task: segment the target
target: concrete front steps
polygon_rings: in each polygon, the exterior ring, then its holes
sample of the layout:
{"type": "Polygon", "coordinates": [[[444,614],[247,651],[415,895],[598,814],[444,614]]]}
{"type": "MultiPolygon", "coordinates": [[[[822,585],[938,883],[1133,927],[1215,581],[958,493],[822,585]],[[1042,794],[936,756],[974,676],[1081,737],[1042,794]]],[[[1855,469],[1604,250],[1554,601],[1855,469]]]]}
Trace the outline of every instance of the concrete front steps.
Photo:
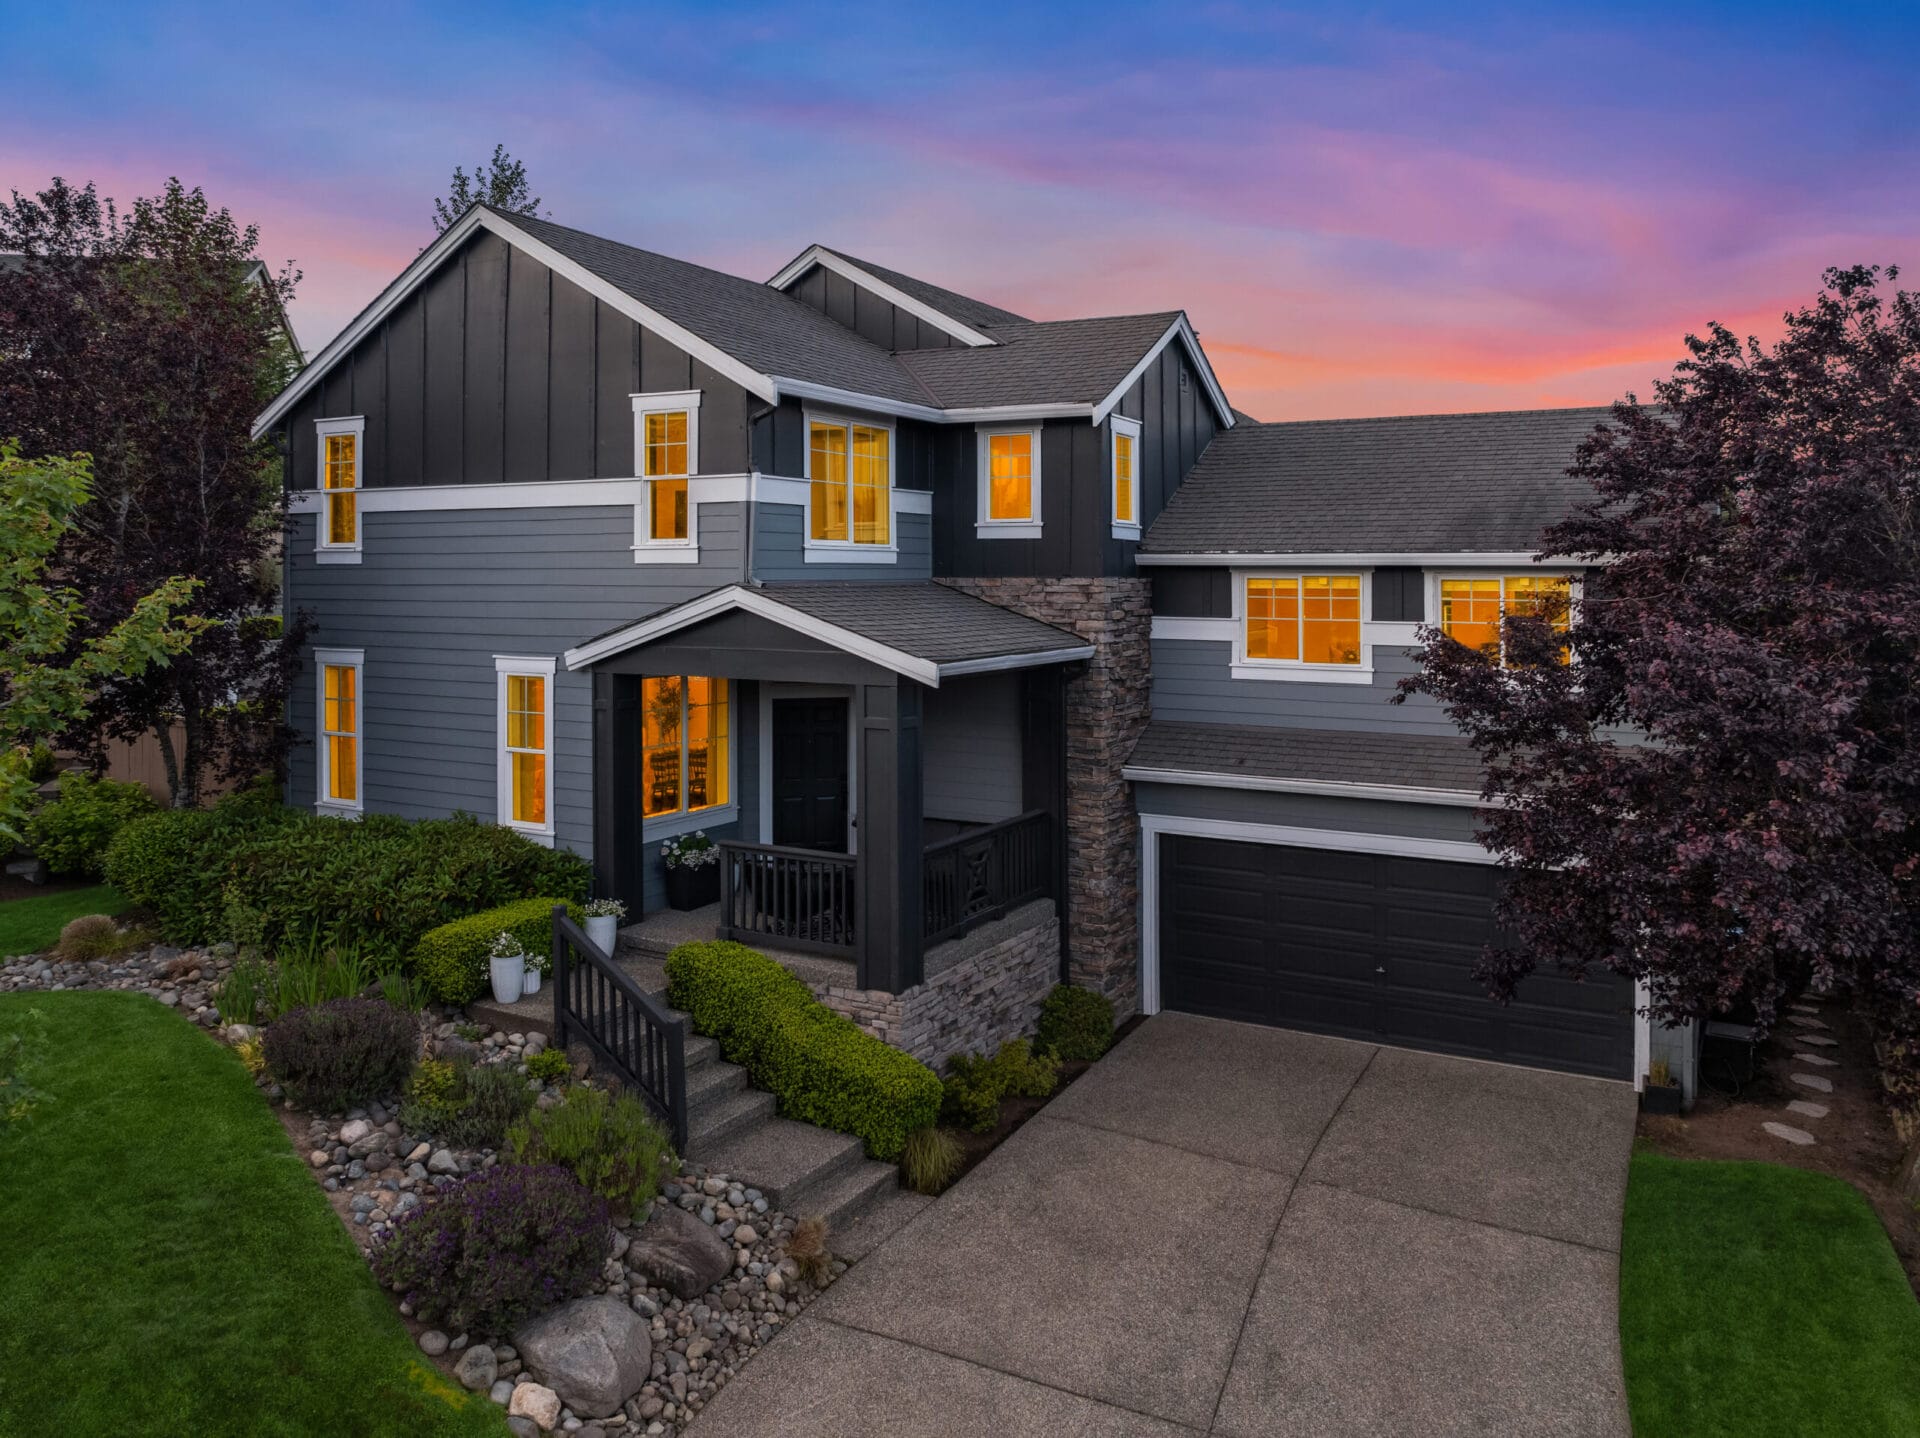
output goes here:
{"type": "MultiPolygon", "coordinates": [[[[861,1139],[776,1116],[774,1096],[750,1086],[745,1069],[720,1058],[716,1040],[689,1032],[685,1048],[688,1101],[687,1159],[760,1191],[772,1207],[796,1216],[819,1216],[828,1221],[832,1251],[849,1261],[862,1257],[933,1200],[900,1187],[897,1166],[866,1159],[861,1139]]],[[[553,1034],[551,987],[509,1006],[482,999],[468,1006],[468,1019],[511,1032],[553,1034]]],[[[655,994],[665,985],[646,982],[643,965],[631,963],[623,951],[623,966],[655,994]]]]}

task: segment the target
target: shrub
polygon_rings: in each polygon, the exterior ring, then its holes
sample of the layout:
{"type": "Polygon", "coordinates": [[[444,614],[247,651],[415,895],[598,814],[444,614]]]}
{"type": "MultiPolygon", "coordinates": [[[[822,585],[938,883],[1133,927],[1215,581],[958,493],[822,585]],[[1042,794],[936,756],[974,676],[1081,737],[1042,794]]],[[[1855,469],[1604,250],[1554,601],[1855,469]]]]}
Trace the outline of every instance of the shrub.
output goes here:
{"type": "Polygon", "coordinates": [[[408,1083],[403,1108],[403,1124],[409,1129],[436,1131],[457,1109],[464,1095],[464,1082],[459,1066],[452,1060],[428,1058],[418,1062],[408,1083]]]}
{"type": "Polygon", "coordinates": [[[666,960],[670,1002],[687,1012],[696,1031],[715,1037],[727,1059],[746,1067],[755,1084],[773,1093],[786,1116],[861,1137],[872,1157],[890,1162],[898,1157],[909,1133],[936,1121],[942,1092],[938,1078],[924,1065],[870,1035],[816,1001],[807,986],[766,956],[735,942],[681,944],[666,960]]]}
{"type": "Polygon", "coordinates": [[[467,1176],[438,1199],[402,1217],[373,1257],[374,1274],[425,1318],[477,1336],[504,1337],[527,1318],[591,1290],[607,1253],[608,1207],[605,1200],[587,1191],[563,1167],[503,1165],[467,1176]]]}
{"type": "Polygon", "coordinates": [[[548,1048],[530,1056],[526,1061],[527,1075],[544,1083],[551,1084],[563,1081],[571,1075],[572,1065],[566,1053],[556,1049],[548,1048]]]}
{"type": "Polygon", "coordinates": [[[60,777],[58,795],[41,806],[28,821],[25,834],[29,848],[56,874],[102,878],[106,851],[123,827],[134,819],[157,812],[160,807],[143,785],[95,778],[82,771],[70,771],[60,777]]]}
{"type": "Polygon", "coordinates": [[[617,1097],[583,1086],[570,1089],[561,1103],[545,1110],[536,1109],[509,1132],[506,1149],[512,1162],[531,1165],[556,1164],[567,1168],[584,1187],[610,1201],[616,1213],[636,1213],[658,1193],[663,1169],[672,1162],[670,1141],[639,1098],[624,1092],[617,1097]]]}
{"type": "Polygon", "coordinates": [[[417,1108],[407,1111],[418,1121],[414,1126],[436,1133],[455,1147],[501,1149],[514,1124],[521,1120],[532,1106],[533,1094],[525,1079],[507,1065],[456,1065],[459,1086],[453,1099],[431,1114],[417,1108]]]}
{"type": "Polygon", "coordinates": [[[323,1111],[338,1111],[359,1100],[378,1097],[400,1088],[414,1065],[418,1041],[417,1027],[410,1017],[382,1001],[362,998],[340,998],[311,1007],[292,1010],[269,1024],[263,1035],[268,1070],[301,1104],[323,1111]]]}
{"type": "Polygon", "coordinates": [[[95,914],[73,918],[63,927],[54,947],[54,957],[65,962],[83,962],[103,959],[120,951],[125,945],[124,936],[115,920],[107,915],[95,914]]]}
{"type": "Polygon", "coordinates": [[[153,913],[163,936],[178,944],[202,944],[225,938],[227,868],[235,852],[275,828],[295,822],[304,816],[262,799],[258,791],[250,790],[224,798],[209,810],[166,810],[127,822],[107,850],[104,865],[105,877],[130,900],[153,913]]]}
{"type": "Polygon", "coordinates": [[[951,1132],[937,1127],[924,1127],[908,1135],[900,1160],[903,1183],[909,1188],[922,1194],[936,1195],[950,1185],[958,1173],[963,1159],[961,1145],[951,1132]]]}
{"type": "MultiPolygon", "coordinates": [[[[529,898],[472,914],[434,928],[421,937],[409,960],[418,979],[442,1002],[461,1005],[483,994],[488,983],[488,956],[497,938],[503,933],[510,935],[544,972],[551,969],[552,909],[562,898],[529,898]]],[[[569,915],[578,923],[581,917],[577,903],[568,902],[569,915]]]]}
{"type": "Polygon", "coordinates": [[[1067,984],[1058,984],[1050,992],[1041,1007],[1034,1048],[1064,1061],[1093,1061],[1103,1056],[1113,1042],[1113,1016],[1110,1001],[1090,990],[1067,984]]]}
{"type": "Polygon", "coordinates": [[[1053,1057],[1033,1054],[1026,1040],[1008,1040],[993,1057],[956,1055],[949,1060],[949,1076],[943,1086],[942,1114],[951,1121],[980,1134],[990,1131],[998,1121],[1001,1100],[1008,1094],[1045,1099],[1057,1085],[1059,1061],[1053,1057]]]}
{"type": "Polygon", "coordinates": [[[234,1046],[234,1052],[246,1068],[250,1076],[258,1079],[266,1069],[263,1041],[257,1033],[234,1046]]]}

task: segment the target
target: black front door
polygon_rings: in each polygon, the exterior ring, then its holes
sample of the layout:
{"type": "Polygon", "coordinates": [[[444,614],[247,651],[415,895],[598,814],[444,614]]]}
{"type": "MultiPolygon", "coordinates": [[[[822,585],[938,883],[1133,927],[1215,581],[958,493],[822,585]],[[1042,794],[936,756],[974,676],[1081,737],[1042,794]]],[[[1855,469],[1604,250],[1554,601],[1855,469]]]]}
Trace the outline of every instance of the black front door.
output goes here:
{"type": "Polygon", "coordinates": [[[772,843],[843,853],[847,850],[849,795],[848,741],[849,701],[844,698],[791,698],[772,701],[772,843]]]}

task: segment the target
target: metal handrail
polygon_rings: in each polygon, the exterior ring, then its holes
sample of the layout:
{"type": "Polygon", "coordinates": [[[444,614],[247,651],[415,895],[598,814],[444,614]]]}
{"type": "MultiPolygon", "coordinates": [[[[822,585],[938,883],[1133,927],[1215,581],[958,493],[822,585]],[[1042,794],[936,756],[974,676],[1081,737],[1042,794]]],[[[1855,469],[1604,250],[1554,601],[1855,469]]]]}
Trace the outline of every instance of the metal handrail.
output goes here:
{"type": "Polygon", "coordinates": [[[929,945],[958,936],[1001,916],[1024,903],[1051,893],[1050,815],[1043,810],[1034,810],[925,846],[923,943],[929,945]]]}
{"type": "Polygon", "coordinates": [[[720,937],[747,941],[774,940],[781,947],[852,956],[856,948],[855,883],[858,865],[854,856],[792,846],[757,844],[727,840],[720,843],[721,885],[720,937]]]}
{"type": "Polygon", "coordinates": [[[637,1090],[669,1127],[676,1152],[685,1155],[688,1137],[685,1049],[686,1021],[641,987],[569,917],[564,904],[553,907],[553,941],[555,1041],[564,1053],[573,1033],[627,1085],[637,1090]]]}

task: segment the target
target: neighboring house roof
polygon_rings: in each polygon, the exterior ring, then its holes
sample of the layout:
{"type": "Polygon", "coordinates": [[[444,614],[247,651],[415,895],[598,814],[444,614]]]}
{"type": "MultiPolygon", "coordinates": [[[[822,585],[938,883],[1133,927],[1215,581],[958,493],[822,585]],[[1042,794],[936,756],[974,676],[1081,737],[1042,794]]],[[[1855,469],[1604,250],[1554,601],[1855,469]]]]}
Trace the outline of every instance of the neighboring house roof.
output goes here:
{"type": "Polygon", "coordinates": [[[1245,726],[1154,721],[1144,731],[1123,771],[1128,779],[1255,789],[1417,799],[1426,802],[1478,803],[1484,775],[1480,761],[1464,738],[1346,730],[1334,731],[1276,726],[1245,726]]]}
{"type": "Polygon", "coordinates": [[[1121,386],[1137,363],[1156,347],[1182,317],[1178,311],[1151,314],[1054,321],[1008,327],[996,331],[994,346],[903,351],[894,358],[947,408],[973,408],[1026,403],[1037,397],[1098,405],[1121,386]]]}
{"type": "Polygon", "coordinates": [[[725,613],[744,610],[934,687],[949,677],[1092,657],[1094,647],[1075,635],[932,581],[888,582],[807,581],[756,586],[728,585],[600,634],[567,651],[567,668],[579,669],[725,613]]]}
{"type": "Polygon", "coordinates": [[[1588,484],[1567,474],[1580,441],[1611,412],[1605,407],[1578,408],[1240,425],[1216,438],[1143,538],[1142,563],[1158,557],[1341,554],[1424,555],[1533,552],[1544,530],[1593,497],[1588,484]]]}
{"type": "Polygon", "coordinates": [[[1032,323],[1028,318],[1004,309],[917,278],[867,261],[838,250],[827,250],[851,265],[867,272],[939,311],[977,328],[987,329],[1032,323]]]}

